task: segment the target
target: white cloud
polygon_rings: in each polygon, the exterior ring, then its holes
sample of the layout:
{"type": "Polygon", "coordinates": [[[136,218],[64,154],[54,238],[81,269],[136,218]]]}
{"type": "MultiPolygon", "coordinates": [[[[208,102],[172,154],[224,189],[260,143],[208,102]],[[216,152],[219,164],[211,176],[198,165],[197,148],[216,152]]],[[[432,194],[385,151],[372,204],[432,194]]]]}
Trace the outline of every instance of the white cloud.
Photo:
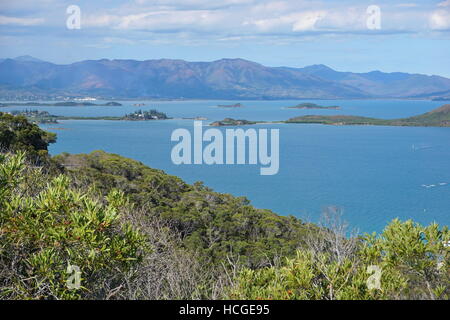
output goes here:
{"type": "Polygon", "coordinates": [[[430,27],[434,30],[445,30],[450,29],[450,12],[448,11],[442,10],[438,10],[431,14],[430,19],[430,27]]]}
{"type": "Polygon", "coordinates": [[[183,10],[184,11],[168,11],[150,12],[128,15],[120,18],[120,22],[115,26],[119,29],[145,29],[150,31],[161,30],[178,30],[183,28],[188,29],[199,29],[222,25],[221,23],[225,22],[225,14],[219,12],[204,10],[187,11],[183,10]]]}
{"type": "Polygon", "coordinates": [[[326,14],[326,11],[306,11],[304,12],[295,12],[287,14],[282,14],[272,18],[265,18],[261,19],[257,18],[245,20],[241,23],[243,27],[255,27],[257,32],[297,32],[310,31],[315,30],[317,22],[321,20],[326,14]]]}
{"type": "Polygon", "coordinates": [[[330,11],[318,22],[317,26],[319,30],[326,31],[339,31],[343,32],[348,31],[363,30],[367,30],[366,24],[367,14],[365,10],[364,11],[358,8],[349,8],[346,10],[334,10],[330,11]]]}
{"type": "Polygon", "coordinates": [[[323,11],[317,11],[315,12],[309,12],[304,14],[302,13],[298,16],[297,20],[293,25],[291,30],[297,32],[302,31],[310,31],[315,29],[316,27],[316,23],[322,19],[323,19],[327,12],[323,11]]]}
{"type": "Polygon", "coordinates": [[[105,14],[101,15],[83,15],[82,17],[82,21],[83,27],[112,27],[116,24],[120,23],[121,19],[122,19],[120,16],[105,14]]]}
{"type": "MultiPolygon", "coordinates": [[[[338,36],[345,34],[357,33],[378,34],[367,29],[367,4],[354,0],[353,5],[347,1],[300,0],[131,0],[121,4],[105,6],[104,1],[95,1],[79,0],[79,5],[82,11],[82,28],[88,32],[92,31],[96,37],[110,37],[111,43],[115,37],[123,38],[125,34],[137,41],[146,39],[151,34],[157,39],[175,42],[182,40],[191,41],[230,41],[230,39],[254,39],[259,38],[261,42],[274,36],[280,39],[297,39],[316,33],[338,36]],[[170,37],[162,37],[159,33],[171,33],[170,37]]],[[[432,30],[448,30],[448,8],[450,0],[441,0],[427,6],[415,0],[396,0],[393,5],[381,5],[382,32],[388,33],[407,32],[428,32],[432,30]]],[[[0,11],[0,24],[30,26],[44,23],[56,29],[65,26],[61,22],[65,17],[65,4],[51,0],[37,0],[39,4],[52,3],[44,16],[39,13],[24,11],[21,18],[14,12],[8,13],[0,11]],[[29,19],[30,14],[37,18],[29,19]]],[[[29,4],[31,0],[22,0],[29,4]]],[[[114,0],[108,3],[119,3],[114,0]]]]}
{"type": "MultiPolygon", "coordinates": [[[[232,36],[243,36],[279,33],[286,35],[293,35],[304,32],[339,33],[367,31],[366,21],[368,17],[365,5],[356,5],[352,7],[336,4],[332,6],[325,6],[323,2],[312,0],[246,0],[213,0],[209,1],[197,0],[137,0],[122,7],[110,9],[104,15],[96,16],[91,15],[83,19],[83,26],[102,27],[123,30],[143,30],[157,32],[191,32],[205,34],[216,34],[217,39],[226,38],[232,36]]],[[[400,3],[399,6],[412,8],[407,11],[392,7],[382,8],[382,30],[386,32],[394,32],[417,31],[421,28],[428,28],[429,24],[428,20],[430,12],[420,11],[413,8],[414,3],[400,3]]]]}
{"type": "Polygon", "coordinates": [[[294,7],[291,2],[285,1],[271,1],[269,2],[261,2],[250,7],[249,10],[249,15],[256,16],[263,16],[265,15],[272,16],[282,13],[287,13],[292,12],[298,10],[295,5],[294,7]]]}
{"type": "Polygon", "coordinates": [[[402,3],[395,5],[395,7],[404,8],[413,8],[418,7],[418,4],[414,3],[402,3]]]}
{"type": "Polygon", "coordinates": [[[11,10],[26,10],[35,9],[33,10],[47,9],[59,4],[57,3],[61,1],[51,0],[23,0],[17,1],[4,0],[0,1],[0,3],[2,12],[4,10],[8,11],[11,10]]]}
{"type": "Polygon", "coordinates": [[[164,8],[181,9],[186,9],[190,10],[195,9],[207,9],[222,8],[226,7],[235,6],[248,5],[257,2],[257,0],[136,0],[135,3],[140,6],[148,6],[164,8]]]}
{"type": "Polygon", "coordinates": [[[42,18],[24,18],[14,17],[4,16],[0,16],[0,25],[10,25],[29,26],[33,26],[37,25],[42,24],[46,21],[42,18]]]}

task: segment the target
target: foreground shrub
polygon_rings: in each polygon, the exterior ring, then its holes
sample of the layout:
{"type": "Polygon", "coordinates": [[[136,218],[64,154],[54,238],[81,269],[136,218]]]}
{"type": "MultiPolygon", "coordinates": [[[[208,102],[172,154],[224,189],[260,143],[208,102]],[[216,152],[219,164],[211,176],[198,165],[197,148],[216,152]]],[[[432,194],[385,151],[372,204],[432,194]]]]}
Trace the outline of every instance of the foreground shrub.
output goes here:
{"type": "Polygon", "coordinates": [[[56,134],[45,131],[41,129],[37,125],[30,122],[23,116],[15,116],[0,112],[0,151],[7,151],[16,152],[21,151],[26,152],[27,159],[33,163],[50,165],[51,163],[48,153],[48,145],[56,142],[56,134]]]}
{"type": "Polygon", "coordinates": [[[139,263],[145,248],[143,236],[128,224],[120,222],[120,211],[129,205],[122,192],[113,190],[103,199],[97,199],[88,193],[70,187],[70,180],[64,175],[51,178],[42,174],[40,169],[31,169],[24,164],[25,154],[0,156],[0,298],[5,299],[19,298],[30,299],[47,299],[106,298],[110,292],[121,285],[127,273],[139,263]],[[72,274],[71,266],[78,266],[81,272],[81,288],[77,290],[71,288],[66,284],[72,274]]]}
{"type": "Polygon", "coordinates": [[[236,283],[229,296],[235,299],[400,299],[450,299],[450,233],[447,227],[441,228],[435,224],[425,227],[411,221],[403,222],[395,220],[379,235],[368,235],[357,244],[353,252],[338,258],[332,242],[330,246],[323,246],[324,250],[316,250],[318,246],[313,246],[308,250],[298,251],[295,258],[287,259],[283,265],[259,270],[244,269],[238,276],[236,283]]]}
{"type": "Polygon", "coordinates": [[[64,153],[54,158],[62,166],[78,187],[90,185],[103,194],[107,194],[112,189],[122,190],[138,208],[143,209],[147,215],[160,218],[169,225],[173,233],[181,234],[184,247],[194,252],[203,265],[222,268],[223,263],[227,261],[230,254],[239,257],[240,264],[253,268],[269,265],[280,256],[295,256],[296,249],[302,246],[305,235],[306,227],[302,221],[292,216],[287,217],[278,215],[269,210],[257,209],[245,198],[215,192],[200,183],[189,185],[177,177],[169,175],[160,170],[152,169],[137,161],[101,151],[95,151],[89,154],[72,155],[64,153]]]}

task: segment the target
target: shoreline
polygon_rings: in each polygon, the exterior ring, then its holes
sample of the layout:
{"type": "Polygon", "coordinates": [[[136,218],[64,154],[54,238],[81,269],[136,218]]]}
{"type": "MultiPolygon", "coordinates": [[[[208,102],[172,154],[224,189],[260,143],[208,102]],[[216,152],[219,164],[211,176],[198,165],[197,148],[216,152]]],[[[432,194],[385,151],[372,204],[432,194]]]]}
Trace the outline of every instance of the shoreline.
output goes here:
{"type": "MultiPolygon", "coordinates": [[[[249,99],[244,98],[238,99],[212,99],[208,98],[202,99],[203,98],[183,99],[166,99],[126,98],[114,98],[110,99],[104,98],[99,98],[94,101],[107,101],[138,102],[144,101],[157,102],[188,102],[221,101],[227,102],[250,101],[254,101],[261,102],[265,101],[269,102],[280,101],[308,101],[312,100],[325,101],[371,101],[369,100],[378,101],[422,101],[441,102],[445,102],[449,100],[435,100],[431,98],[404,98],[386,97],[384,98],[297,98],[275,99],[257,99],[259,98],[249,99]]],[[[4,104],[12,102],[12,100],[0,100],[0,104],[0,108],[4,107],[17,106],[22,106],[19,104],[24,103],[34,102],[37,100],[24,100],[20,102],[14,101],[12,105],[8,106],[2,106],[1,104],[4,104]]],[[[63,100],[39,100],[45,102],[68,102],[63,100]]],[[[68,107],[66,106],[57,106],[60,107],[68,107]]],[[[97,106],[103,106],[102,104],[97,106]]]]}

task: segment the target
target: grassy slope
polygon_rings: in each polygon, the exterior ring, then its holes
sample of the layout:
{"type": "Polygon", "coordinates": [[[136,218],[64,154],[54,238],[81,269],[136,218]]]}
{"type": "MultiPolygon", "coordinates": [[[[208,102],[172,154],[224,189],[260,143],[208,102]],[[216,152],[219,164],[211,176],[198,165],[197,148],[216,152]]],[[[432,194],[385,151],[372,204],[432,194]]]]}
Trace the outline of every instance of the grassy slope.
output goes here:
{"type": "Polygon", "coordinates": [[[394,120],[396,122],[400,124],[406,123],[412,125],[436,126],[450,126],[450,104],[448,104],[424,114],[404,119],[394,120]]]}

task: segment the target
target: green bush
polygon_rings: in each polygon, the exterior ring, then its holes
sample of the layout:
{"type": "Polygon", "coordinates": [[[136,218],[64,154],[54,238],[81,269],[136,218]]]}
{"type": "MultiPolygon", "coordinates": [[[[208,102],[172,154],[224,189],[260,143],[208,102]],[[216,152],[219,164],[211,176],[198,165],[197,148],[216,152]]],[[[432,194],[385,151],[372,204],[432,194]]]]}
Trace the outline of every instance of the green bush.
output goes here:
{"type": "Polygon", "coordinates": [[[379,235],[368,235],[357,245],[354,253],[339,260],[333,258],[332,250],[315,251],[311,249],[298,251],[296,258],[288,258],[282,266],[266,268],[258,270],[243,269],[239,275],[235,285],[229,293],[229,297],[235,299],[354,299],[362,300],[371,299],[450,299],[450,249],[447,244],[450,240],[450,233],[447,227],[441,228],[435,224],[425,227],[411,221],[403,222],[395,220],[379,235]],[[376,275],[371,273],[379,268],[380,272],[379,286],[369,286],[376,275]]]}
{"type": "Polygon", "coordinates": [[[403,222],[395,220],[379,235],[373,234],[362,237],[348,237],[344,229],[333,221],[328,227],[307,224],[294,217],[282,217],[270,211],[253,208],[246,198],[217,193],[199,183],[189,185],[178,178],[148,167],[137,161],[101,151],[78,155],[63,154],[52,159],[48,155],[46,147],[55,140],[55,135],[43,131],[23,118],[0,113],[0,152],[11,151],[16,154],[0,154],[0,299],[203,299],[207,298],[266,299],[450,299],[450,234],[448,228],[432,224],[426,228],[411,221],[403,222]],[[72,288],[73,277],[77,266],[81,273],[81,288],[72,288]],[[49,165],[58,170],[48,170],[49,165]]]}
{"type": "Polygon", "coordinates": [[[25,151],[28,159],[34,163],[42,164],[43,163],[48,163],[50,160],[48,153],[48,148],[49,144],[56,142],[56,134],[41,130],[37,125],[30,123],[24,116],[15,116],[0,112],[0,151],[7,151],[15,152],[20,151],[25,151]]]}
{"type": "Polygon", "coordinates": [[[217,193],[198,182],[193,185],[187,184],[179,178],[148,167],[137,161],[101,151],[96,151],[89,154],[70,155],[66,153],[55,157],[56,161],[64,167],[77,186],[92,186],[101,193],[106,194],[112,189],[119,189],[128,195],[133,203],[150,215],[160,218],[171,226],[172,231],[182,235],[184,246],[197,254],[201,262],[221,266],[229,255],[239,256],[239,261],[244,265],[254,268],[270,264],[279,256],[294,256],[296,249],[302,246],[306,229],[305,224],[295,217],[280,216],[268,210],[255,209],[246,198],[217,193]]]}
{"type": "Polygon", "coordinates": [[[120,285],[127,273],[141,260],[143,251],[146,249],[143,236],[126,223],[122,223],[120,219],[121,210],[128,207],[129,203],[122,192],[113,189],[104,199],[97,199],[90,193],[71,188],[69,178],[63,175],[51,178],[42,174],[41,170],[25,166],[25,154],[9,155],[0,156],[0,262],[2,271],[0,275],[0,299],[52,299],[105,298],[106,291],[120,285]],[[79,266],[81,273],[81,288],[76,290],[69,288],[66,283],[70,275],[67,271],[69,265],[79,266]]]}

